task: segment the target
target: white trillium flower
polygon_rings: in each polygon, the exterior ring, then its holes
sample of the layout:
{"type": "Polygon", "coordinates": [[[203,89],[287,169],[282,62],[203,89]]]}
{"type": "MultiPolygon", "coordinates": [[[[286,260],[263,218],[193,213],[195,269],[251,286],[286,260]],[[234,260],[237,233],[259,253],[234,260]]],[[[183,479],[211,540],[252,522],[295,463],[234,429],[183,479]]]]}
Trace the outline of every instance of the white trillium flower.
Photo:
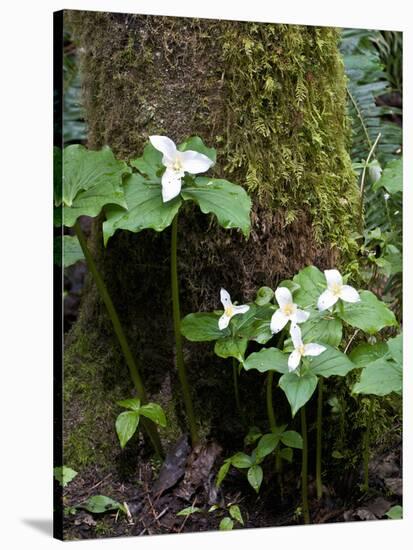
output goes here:
{"type": "Polygon", "coordinates": [[[166,168],[162,178],[162,196],[163,202],[167,202],[180,194],[182,182],[185,172],[192,174],[204,173],[215,163],[205,155],[194,151],[186,151],[182,152],[178,150],[174,142],[169,138],[165,136],[150,136],[149,139],[154,148],[163,153],[162,163],[166,168]]]}
{"type": "Polygon", "coordinates": [[[319,296],[317,305],[319,310],[322,311],[331,307],[340,299],[346,302],[353,303],[360,301],[360,296],[357,290],[349,285],[344,285],[342,277],[338,270],[334,269],[326,270],[324,272],[326,279],[328,288],[319,296]]]}
{"type": "Polygon", "coordinates": [[[290,320],[292,324],[303,323],[310,317],[310,313],[300,309],[297,306],[293,301],[292,295],[289,289],[285,287],[280,287],[276,289],[275,294],[276,299],[280,307],[272,316],[270,325],[271,333],[279,333],[290,320]]]}
{"type": "Polygon", "coordinates": [[[301,361],[302,357],[309,356],[317,356],[326,350],[326,347],[319,344],[313,343],[303,344],[301,333],[301,331],[298,325],[292,325],[290,332],[291,338],[294,346],[294,350],[289,356],[288,361],[288,365],[289,373],[297,369],[301,361]]]}
{"type": "Polygon", "coordinates": [[[220,293],[221,304],[222,303],[224,307],[224,314],[219,318],[218,325],[220,330],[225,329],[228,325],[231,318],[235,315],[244,313],[248,311],[250,306],[246,305],[242,305],[238,306],[232,304],[231,298],[229,293],[225,289],[221,288],[220,293]]]}

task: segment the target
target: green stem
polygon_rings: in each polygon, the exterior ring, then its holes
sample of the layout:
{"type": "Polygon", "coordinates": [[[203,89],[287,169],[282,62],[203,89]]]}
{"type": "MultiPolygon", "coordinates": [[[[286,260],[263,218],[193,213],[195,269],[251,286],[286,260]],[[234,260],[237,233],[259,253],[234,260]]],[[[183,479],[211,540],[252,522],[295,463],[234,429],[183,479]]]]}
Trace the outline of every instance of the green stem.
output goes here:
{"type": "MultiPolygon", "coordinates": [[[[129,346],[119,318],[106,286],[98,270],[92,255],[89,250],[85,236],[78,221],[74,225],[75,231],[87,263],[88,268],[94,280],[100,295],[105,305],[112,323],[114,330],[121,348],[137,393],[143,403],[147,401],[147,395],[135,360],[129,346]]],[[[161,442],[155,424],[149,420],[142,418],[141,420],[156,453],[162,458],[163,452],[161,442]]]]}
{"type": "Polygon", "coordinates": [[[194,446],[198,443],[199,439],[190,391],[183,355],[182,339],[180,330],[181,318],[180,311],[179,290],[177,264],[177,250],[178,228],[178,214],[173,219],[172,225],[171,246],[171,287],[172,295],[173,317],[176,351],[176,362],[188,421],[191,435],[192,445],[194,446]]]}
{"type": "Polygon", "coordinates": [[[317,500],[321,499],[322,495],[322,478],[321,474],[322,464],[322,416],[323,394],[323,380],[320,376],[318,383],[318,390],[317,413],[317,417],[316,426],[317,430],[316,439],[316,484],[317,500]]]}
{"type": "Polygon", "coordinates": [[[233,373],[233,377],[234,393],[236,405],[239,414],[244,424],[244,418],[243,411],[242,411],[240,398],[239,391],[239,385],[238,380],[239,376],[238,371],[238,363],[237,361],[234,357],[232,361],[233,373]]]}
{"type": "Polygon", "coordinates": [[[363,440],[363,462],[364,480],[362,488],[363,492],[367,492],[369,488],[369,474],[370,442],[370,434],[372,418],[373,408],[373,400],[374,399],[370,398],[367,420],[366,429],[363,440]]]}
{"type": "Polygon", "coordinates": [[[308,500],[308,447],[307,428],[305,406],[303,406],[300,411],[301,417],[301,427],[303,443],[302,456],[302,469],[301,474],[302,496],[302,507],[304,520],[305,524],[309,524],[310,520],[308,500]]]}
{"type": "Polygon", "coordinates": [[[267,413],[270,426],[271,432],[275,432],[276,428],[276,422],[274,410],[273,405],[272,397],[273,375],[274,375],[273,371],[269,371],[267,377],[266,393],[266,397],[267,413]]]}

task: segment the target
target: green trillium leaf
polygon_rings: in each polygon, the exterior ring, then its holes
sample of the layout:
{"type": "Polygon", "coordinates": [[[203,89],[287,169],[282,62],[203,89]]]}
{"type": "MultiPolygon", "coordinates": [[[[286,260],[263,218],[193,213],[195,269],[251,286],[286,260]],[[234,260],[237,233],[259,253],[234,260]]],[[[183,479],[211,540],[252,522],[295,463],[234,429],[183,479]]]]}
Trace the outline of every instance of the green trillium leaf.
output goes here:
{"type": "Polygon", "coordinates": [[[116,426],[116,430],[120,443],[122,450],[128,442],[136,431],[139,423],[140,415],[139,411],[128,411],[120,413],[117,418],[115,426],[116,426]]]}
{"type": "Polygon", "coordinates": [[[142,156],[137,158],[130,161],[130,165],[139,170],[143,175],[147,176],[150,181],[160,184],[161,178],[160,174],[165,168],[162,164],[162,153],[153,147],[153,146],[150,142],[145,145],[144,151],[142,156]]]}
{"type": "Polygon", "coordinates": [[[197,203],[204,214],[212,213],[216,216],[219,224],[225,228],[240,228],[246,238],[249,236],[250,224],[251,199],[243,188],[224,179],[215,179],[204,177],[197,177],[194,181],[192,185],[184,186],[181,191],[181,195],[184,200],[191,200],[197,203]]]}
{"type": "Polygon", "coordinates": [[[291,407],[293,418],[297,411],[309,401],[315,390],[318,382],[317,376],[310,371],[306,371],[305,373],[299,376],[294,372],[283,374],[279,381],[279,385],[286,395],[291,407]]]}
{"type": "Polygon", "coordinates": [[[218,321],[222,313],[208,312],[201,312],[197,313],[191,313],[184,317],[181,322],[181,332],[185,337],[187,339],[191,341],[213,341],[222,338],[230,337],[231,332],[228,326],[226,329],[220,330],[218,326],[218,321]]]}
{"type": "Polygon", "coordinates": [[[77,472],[71,468],[66,466],[58,466],[60,467],[56,467],[53,469],[54,475],[54,477],[59,483],[62,487],[66,487],[78,474],[78,472],[77,472]]]}
{"type": "Polygon", "coordinates": [[[382,173],[380,178],[375,182],[373,186],[373,190],[376,191],[383,186],[390,194],[394,194],[398,192],[402,192],[403,188],[403,158],[399,158],[390,161],[386,165],[382,173]]]}
{"type": "Polygon", "coordinates": [[[240,362],[242,362],[244,358],[245,352],[249,341],[245,338],[236,335],[220,339],[216,341],[214,349],[215,354],[222,358],[234,357],[236,359],[240,362]]]}
{"type": "Polygon", "coordinates": [[[194,136],[189,138],[178,147],[178,151],[195,151],[199,153],[203,154],[213,161],[215,164],[217,156],[216,150],[213,148],[208,148],[204,143],[201,138],[197,136],[194,136]]]}
{"type": "Polygon", "coordinates": [[[140,414],[148,418],[160,426],[165,427],[167,423],[164,411],[160,405],[155,403],[147,403],[147,404],[140,406],[140,414]]]}
{"type": "Polygon", "coordinates": [[[131,409],[129,410],[135,411],[139,411],[141,407],[141,404],[140,399],[136,398],[129,398],[131,399],[122,400],[117,402],[118,405],[124,408],[131,409]]]}
{"type": "Polygon", "coordinates": [[[58,236],[54,237],[54,263],[57,265],[62,265],[63,260],[63,267],[66,268],[75,264],[77,261],[85,259],[79,242],[76,236],[65,235],[63,236],[58,236]]]}
{"type": "Polygon", "coordinates": [[[239,468],[248,468],[252,466],[254,462],[250,456],[242,452],[237,453],[231,457],[231,463],[234,467],[239,468]]]}
{"type": "Polygon", "coordinates": [[[402,519],[403,515],[403,509],[401,505],[394,505],[387,511],[385,515],[390,519],[402,519]]]}
{"type": "Polygon", "coordinates": [[[359,328],[365,332],[372,334],[376,333],[386,326],[397,326],[397,321],[392,311],[370,291],[363,290],[359,292],[361,300],[356,303],[349,303],[343,302],[343,308],[337,310],[337,315],[345,322],[354,327],[359,328]]]}
{"type": "MultiPolygon", "coordinates": [[[[304,323],[300,324],[300,326],[302,337],[304,343],[313,343],[328,344],[332,346],[338,346],[342,339],[342,321],[327,311],[322,312],[311,310],[309,319],[304,323]]],[[[284,342],[284,349],[292,351],[293,347],[290,337],[284,342]]]]}
{"type": "Polygon", "coordinates": [[[231,505],[229,509],[230,516],[235,520],[239,522],[239,523],[243,525],[244,523],[240,509],[238,505],[231,505]]]}
{"type": "Polygon", "coordinates": [[[285,460],[286,460],[291,463],[293,458],[293,449],[290,447],[286,447],[280,450],[280,456],[285,460]]]}
{"type": "Polygon", "coordinates": [[[342,352],[326,344],[322,344],[327,348],[320,355],[310,358],[310,369],[313,374],[327,378],[333,375],[340,376],[344,376],[357,366],[342,352]]]}
{"type": "Polygon", "coordinates": [[[288,355],[275,348],[267,348],[260,351],[250,354],[243,363],[244,370],[256,369],[260,372],[275,371],[283,374],[288,373],[288,355]]]}
{"type": "Polygon", "coordinates": [[[402,389],[402,365],[398,363],[381,358],[368,365],[361,371],[360,380],[353,387],[352,392],[358,394],[370,394],[380,396],[388,395],[393,392],[400,394],[402,389]]]}
{"type": "Polygon", "coordinates": [[[106,496],[101,495],[97,495],[91,497],[76,507],[82,508],[92,513],[103,513],[114,510],[119,510],[124,511],[123,505],[116,501],[106,496]]]}
{"type": "Polygon", "coordinates": [[[219,526],[219,530],[223,531],[232,530],[234,525],[234,524],[233,520],[229,517],[224,517],[220,522],[219,526]]]}
{"type": "Polygon", "coordinates": [[[311,306],[315,306],[320,295],[326,288],[327,284],[324,274],[319,269],[314,266],[308,266],[300,271],[300,272],[293,277],[293,282],[300,287],[294,292],[294,302],[300,306],[305,308],[311,306]]]}
{"type": "Polygon", "coordinates": [[[394,338],[389,339],[387,342],[388,349],[393,360],[398,364],[402,365],[403,361],[403,336],[404,335],[400,334],[394,338]]]}
{"type": "Polygon", "coordinates": [[[262,436],[257,446],[256,451],[257,460],[260,461],[275,450],[280,440],[280,434],[270,433],[262,436]]]}
{"type": "Polygon", "coordinates": [[[226,460],[220,468],[217,475],[216,482],[216,486],[218,487],[221,485],[227,474],[231,465],[231,460],[226,460]]]}
{"type": "Polygon", "coordinates": [[[257,342],[261,344],[264,344],[274,337],[270,329],[270,322],[274,309],[268,304],[261,306],[254,304],[249,304],[249,310],[243,314],[234,316],[231,322],[234,333],[238,335],[257,342]]]}
{"type": "Polygon", "coordinates": [[[383,342],[379,342],[375,344],[370,344],[363,342],[356,347],[352,350],[349,356],[352,362],[358,367],[364,367],[373,362],[385,356],[388,352],[388,348],[387,344],[383,342]]]}
{"type": "Polygon", "coordinates": [[[165,203],[162,199],[160,183],[154,183],[148,182],[141,174],[132,174],[125,180],[124,189],[127,210],[122,209],[117,206],[110,206],[105,209],[106,213],[106,220],[103,224],[103,228],[104,244],[106,245],[109,239],[115,232],[118,229],[128,230],[136,233],[146,229],[152,229],[158,232],[162,231],[171,224],[181,205],[181,200],[179,196],[165,203]]]}
{"type": "Polygon", "coordinates": [[[263,472],[262,468],[258,464],[254,464],[254,465],[250,467],[248,471],[247,476],[248,481],[255,491],[258,493],[263,479],[263,472]]]}
{"type": "Polygon", "coordinates": [[[295,431],[289,430],[285,431],[281,434],[281,442],[285,445],[289,447],[300,449],[304,448],[303,447],[303,440],[301,434],[295,431]]]}
{"type": "Polygon", "coordinates": [[[53,151],[53,172],[54,194],[54,203],[57,208],[62,204],[62,185],[63,181],[62,160],[62,151],[60,147],[54,146],[53,151]]]}
{"type": "Polygon", "coordinates": [[[115,204],[126,209],[126,204],[123,190],[122,181],[124,175],[129,173],[130,169],[125,162],[116,160],[111,150],[107,147],[99,151],[91,151],[80,145],[70,145],[63,150],[63,223],[67,226],[73,226],[79,216],[85,215],[93,217],[100,213],[101,209],[108,204],[115,204]]]}
{"type": "Polygon", "coordinates": [[[267,304],[271,302],[274,297],[274,291],[269,287],[264,286],[259,289],[256,296],[255,302],[258,306],[262,306],[267,304]]]}

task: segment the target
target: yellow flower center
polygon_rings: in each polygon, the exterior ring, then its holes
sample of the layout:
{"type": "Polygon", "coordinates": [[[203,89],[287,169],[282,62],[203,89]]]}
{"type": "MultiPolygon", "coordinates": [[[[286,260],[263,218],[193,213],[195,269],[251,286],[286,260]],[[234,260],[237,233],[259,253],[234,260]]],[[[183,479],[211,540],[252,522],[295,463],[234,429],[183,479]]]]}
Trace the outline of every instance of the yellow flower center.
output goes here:
{"type": "Polygon", "coordinates": [[[332,293],[336,296],[338,296],[339,295],[341,291],[342,285],[338,284],[339,283],[334,283],[331,288],[332,293]]]}
{"type": "Polygon", "coordinates": [[[233,315],[233,307],[234,306],[230,305],[225,308],[225,315],[228,317],[232,317],[233,315]]]}
{"type": "Polygon", "coordinates": [[[295,311],[295,305],[292,303],[288,304],[287,304],[283,307],[283,311],[284,315],[289,316],[291,316],[295,311]]]}
{"type": "Polygon", "coordinates": [[[304,354],[304,344],[300,346],[297,349],[301,356],[305,355],[304,354]]]}
{"type": "Polygon", "coordinates": [[[179,158],[176,158],[172,166],[173,170],[177,171],[178,172],[182,171],[182,164],[179,158]]]}

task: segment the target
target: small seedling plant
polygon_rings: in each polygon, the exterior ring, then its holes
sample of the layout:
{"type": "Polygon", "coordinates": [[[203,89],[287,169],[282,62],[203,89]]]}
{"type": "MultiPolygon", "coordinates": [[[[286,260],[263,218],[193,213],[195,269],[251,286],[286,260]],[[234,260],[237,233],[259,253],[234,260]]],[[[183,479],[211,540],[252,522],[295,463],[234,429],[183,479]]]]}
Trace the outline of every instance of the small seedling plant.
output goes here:
{"type": "MultiPolygon", "coordinates": [[[[357,290],[348,284],[337,269],[332,269],[322,272],[314,266],[307,266],[290,280],[283,281],[274,292],[267,287],[260,288],[254,303],[243,305],[244,311],[236,310],[223,300],[224,311],[191,313],[182,320],[181,330],[186,338],[193,341],[215,341],[215,353],[222,357],[235,357],[246,371],[254,369],[267,374],[267,407],[271,433],[262,437],[260,442],[263,448],[272,449],[278,433],[272,400],[272,378],[275,372],[280,374],[278,385],[284,393],[290,405],[293,418],[299,410],[301,416],[302,478],[302,508],[305,523],[310,521],[308,502],[308,442],[305,406],[318,386],[316,433],[316,483],[318,499],[322,494],[322,434],[323,380],[332,376],[345,376],[355,368],[363,369],[359,383],[352,389],[356,394],[370,375],[379,384],[380,371],[371,366],[372,361],[356,362],[347,353],[355,334],[360,340],[364,332],[366,339],[372,335],[376,335],[385,327],[397,327],[397,322],[394,315],[387,306],[368,290],[357,290]],[[249,340],[265,345],[261,350],[248,355],[247,350],[249,340]],[[346,324],[354,332],[349,342],[343,342],[343,328],[346,324]],[[224,316],[229,317],[229,322],[222,323],[224,316]]],[[[238,453],[225,461],[219,473],[217,483],[221,483],[231,465],[251,472],[251,485],[259,488],[262,481],[262,470],[257,446],[250,456],[238,453]]],[[[401,387],[401,362],[395,360],[398,339],[395,343],[390,339],[383,349],[382,366],[387,376],[392,380],[397,369],[397,381],[390,391],[399,391],[401,387]]]]}

